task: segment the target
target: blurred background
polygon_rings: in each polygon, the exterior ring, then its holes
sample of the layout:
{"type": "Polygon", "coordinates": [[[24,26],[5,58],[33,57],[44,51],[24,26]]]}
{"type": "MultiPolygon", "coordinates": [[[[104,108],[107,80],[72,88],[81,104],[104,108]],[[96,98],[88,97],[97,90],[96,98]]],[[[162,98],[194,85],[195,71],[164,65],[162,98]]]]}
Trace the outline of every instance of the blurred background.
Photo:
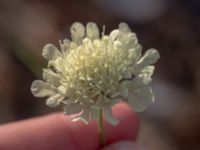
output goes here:
{"type": "Polygon", "coordinates": [[[69,30],[71,24],[75,21],[80,21],[84,23],[91,21],[95,22],[101,27],[106,24],[106,33],[117,27],[119,22],[127,22],[138,37],[140,42],[145,50],[152,47],[157,48],[161,55],[161,58],[157,64],[152,85],[156,95],[156,99],[155,103],[151,104],[145,112],[140,113],[141,119],[141,126],[137,142],[151,150],[200,150],[200,1],[196,0],[83,0],[0,0],[0,124],[6,123],[27,118],[46,114],[57,110],[49,108],[45,105],[44,99],[37,99],[33,97],[30,91],[31,82],[36,78],[41,77],[42,69],[46,64],[41,55],[42,47],[47,43],[53,43],[58,46],[58,40],[63,38],[70,37],[69,30]]]}

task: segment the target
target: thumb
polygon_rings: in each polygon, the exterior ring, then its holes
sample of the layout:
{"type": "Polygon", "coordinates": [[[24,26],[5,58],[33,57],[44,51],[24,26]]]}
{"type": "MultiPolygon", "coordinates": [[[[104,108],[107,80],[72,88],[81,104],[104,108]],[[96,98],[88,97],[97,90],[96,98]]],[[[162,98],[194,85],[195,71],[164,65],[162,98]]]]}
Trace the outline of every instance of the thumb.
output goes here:
{"type": "Polygon", "coordinates": [[[139,146],[133,142],[129,141],[119,141],[121,142],[116,142],[103,148],[102,150],[145,150],[140,148],[139,147],[139,146]]]}

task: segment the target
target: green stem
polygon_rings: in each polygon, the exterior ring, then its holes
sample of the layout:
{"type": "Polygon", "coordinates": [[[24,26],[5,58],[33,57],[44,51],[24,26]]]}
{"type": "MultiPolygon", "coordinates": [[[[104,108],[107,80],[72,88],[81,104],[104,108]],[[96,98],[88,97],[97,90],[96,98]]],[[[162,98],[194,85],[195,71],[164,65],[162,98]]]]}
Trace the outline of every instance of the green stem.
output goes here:
{"type": "Polygon", "coordinates": [[[101,108],[99,111],[98,125],[99,137],[101,147],[103,147],[105,143],[104,134],[103,118],[103,112],[101,108]]]}

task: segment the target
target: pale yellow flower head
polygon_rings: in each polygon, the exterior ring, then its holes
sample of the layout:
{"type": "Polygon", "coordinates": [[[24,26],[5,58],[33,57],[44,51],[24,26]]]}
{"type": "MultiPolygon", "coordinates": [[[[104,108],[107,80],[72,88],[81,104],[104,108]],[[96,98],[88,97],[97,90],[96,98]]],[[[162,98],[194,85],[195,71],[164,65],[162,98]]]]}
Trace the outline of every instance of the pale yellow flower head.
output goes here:
{"type": "Polygon", "coordinates": [[[153,64],[159,59],[159,53],[154,49],[149,49],[141,58],[141,46],[138,42],[136,35],[129,29],[128,25],[124,23],[120,23],[118,29],[112,31],[109,35],[105,35],[104,30],[101,36],[97,24],[90,22],[86,24],[86,29],[81,23],[77,22],[72,25],[70,30],[71,32],[72,41],[65,39],[59,43],[61,48],[60,52],[53,44],[47,44],[43,49],[42,56],[48,60],[48,67],[43,70],[43,77],[44,81],[40,80],[37,80],[32,83],[31,90],[35,97],[47,97],[46,104],[51,107],[55,107],[59,105],[63,105],[65,114],[69,115],[78,113],[81,114],[72,119],[75,120],[82,119],[86,124],[91,118],[96,119],[100,108],[109,122],[116,125],[118,121],[112,114],[112,106],[121,101],[127,102],[136,111],[140,111],[144,110],[146,101],[148,102],[154,101],[154,97],[151,89],[149,86],[154,69],[153,64]]]}

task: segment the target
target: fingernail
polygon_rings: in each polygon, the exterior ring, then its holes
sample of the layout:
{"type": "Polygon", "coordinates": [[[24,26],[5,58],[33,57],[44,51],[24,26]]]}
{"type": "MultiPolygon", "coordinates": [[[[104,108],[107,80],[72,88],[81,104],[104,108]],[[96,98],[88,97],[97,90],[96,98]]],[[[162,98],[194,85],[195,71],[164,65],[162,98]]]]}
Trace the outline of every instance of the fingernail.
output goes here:
{"type": "Polygon", "coordinates": [[[103,150],[142,150],[137,146],[138,145],[130,141],[119,141],[121,142],[117,142],[110,145],[102,149],[103,150]]]}

